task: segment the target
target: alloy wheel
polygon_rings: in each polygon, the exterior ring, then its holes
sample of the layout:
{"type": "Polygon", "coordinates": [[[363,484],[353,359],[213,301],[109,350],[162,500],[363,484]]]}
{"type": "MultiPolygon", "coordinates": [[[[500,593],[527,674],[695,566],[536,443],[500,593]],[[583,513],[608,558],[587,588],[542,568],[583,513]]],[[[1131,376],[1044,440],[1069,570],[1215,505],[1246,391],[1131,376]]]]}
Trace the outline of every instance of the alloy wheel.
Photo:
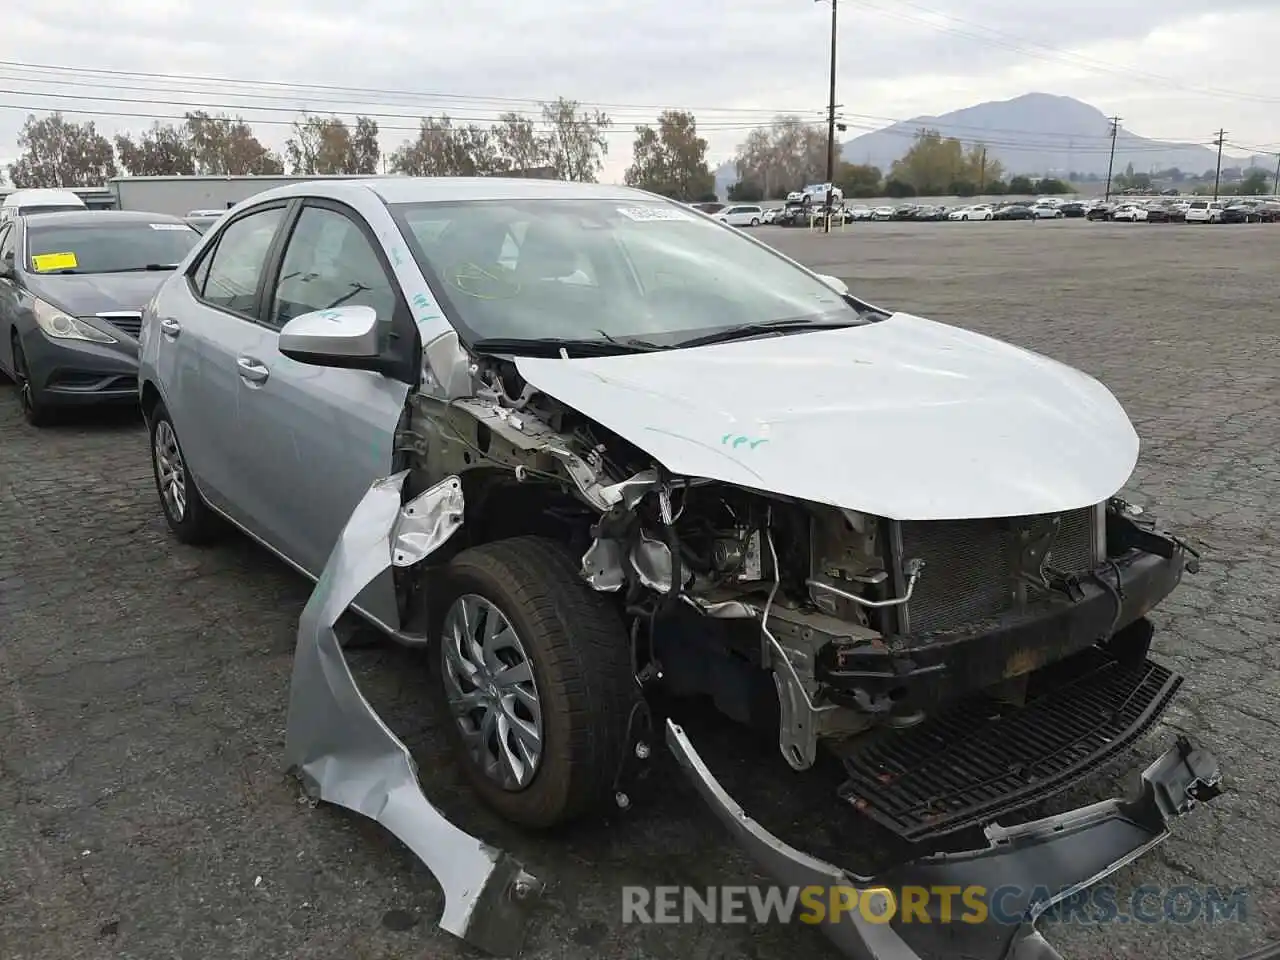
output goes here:
{"type": "Polygon", "coordinates": [[[158,485],[166,511],[175,522],[180,522],[185,518],[187,510],[187,498],[185,464],[173,429],[168,420],[161,420],[156,427],[153,447],[158,485]]]}
{"type": "Polygon", "coordinates": [[[449,706],[472,760],[489,778],[510,792],[527,788],[539,768],[543,749],[542,711],[531,662],[518,635],[506,616],[491,602],[476,594],[464,594],[454,601],[445,615],[441,637],[443,678],[449,706]]]}
{"type": "Polygon", "coordinates": [[[23,413],[29,420],[35,412],[29,373],[24,352],[19,341],[15,336],[12,342],[12,349],[14,366],[15,380],[18,391],[19,402],[23,413]]]}

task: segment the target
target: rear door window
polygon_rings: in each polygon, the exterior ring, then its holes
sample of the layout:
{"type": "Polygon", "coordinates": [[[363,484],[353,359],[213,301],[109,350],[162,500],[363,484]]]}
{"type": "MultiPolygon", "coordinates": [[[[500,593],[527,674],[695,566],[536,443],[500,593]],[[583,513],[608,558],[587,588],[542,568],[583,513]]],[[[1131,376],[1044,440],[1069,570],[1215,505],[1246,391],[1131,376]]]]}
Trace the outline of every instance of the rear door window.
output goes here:
{"type": "Polygon", "coordinates": [[[257,300],[257,291],[274,238],[284,216],[285,208],[277,207],[252,213],[231,223],[222,231],[210,260],[201,295],[203,300],[211,305],[252,318],[257,300]]]}

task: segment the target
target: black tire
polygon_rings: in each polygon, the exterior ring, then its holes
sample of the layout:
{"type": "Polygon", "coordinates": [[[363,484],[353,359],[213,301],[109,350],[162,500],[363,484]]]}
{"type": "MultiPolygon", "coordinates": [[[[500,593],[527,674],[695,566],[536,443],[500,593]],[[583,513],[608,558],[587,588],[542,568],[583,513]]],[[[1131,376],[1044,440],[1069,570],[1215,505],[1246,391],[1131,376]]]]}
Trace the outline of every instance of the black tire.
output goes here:
{"type": "Polygon", "coordinates": [[[197,545],[209,542],[217,532],[217,520],[205,503],[186,464],[171,418],[162,402],[158,402],[148,417],[151,458],[156,489],[166,521],[179,541],[186,544],[197,545]],[[157,438],[167,428],[173,440],[173,448],[181,474],[182,508],[181,513],[167,498],[162,480],[160,458],[157,448],[157,438]]]}
{"type": "Polygon", "coordinates": [[[750,222],[750,226],[754,227],[759,226],[761,222],[759,218],[753,218],[750,222]]]}
{"type": "Polygon", "coordinates": [[[448,738],[470,783],[485,803],[508,821],[530,828],[548,829],[597,811],[613,800],[615,779],[628,747],[628,726],[641,694],[632,669],[629,637],[619,613],[607,597],[591,588],[580,576],[580,560],[555,540],[521,536],[465,550],[450,562],[439,588],[431,591],[432,637],[437,646],[432,686],[443,715],[448,738]],[[541,757],[528,785],[510,790],[489,777],[468,751],[445,694],[445,644],[441,633],[447,611],[459,596],[475,594],[497,607],[516,632],[532,668],[542,720],[541,757]]]}
{"type": "Polygon", "coordinates": [[[30,373],[20,339],[16,331],[11,333],[11,354],[13,359],[14,377],[18,400],[24,420],[30,425],[37,428],[47,426],[54,420],[54,412],[43,403],[38,393],[30,382],[30,373]]]}

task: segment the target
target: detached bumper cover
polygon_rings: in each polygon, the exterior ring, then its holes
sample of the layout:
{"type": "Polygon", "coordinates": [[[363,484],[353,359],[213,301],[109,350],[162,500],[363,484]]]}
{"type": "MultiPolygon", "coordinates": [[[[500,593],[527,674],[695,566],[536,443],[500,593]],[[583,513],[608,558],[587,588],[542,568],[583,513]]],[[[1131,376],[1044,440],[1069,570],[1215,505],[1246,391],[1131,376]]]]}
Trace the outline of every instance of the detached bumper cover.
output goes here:
{"type": "Polygon", "coordinates": [[[1000,904],[987,903],[988,919],[982,922],[942,922],[940,899],[929,898],[929,922],[904,923],[900,912],[889,906],[889,919],[869,919],[856,910],[822,926],[827,935],[846,956],[858,960],[1063,960],[1036,929],[1036,921],[1054,904],[1103,879],[1166,839],[1170,821],[1221,792],[1217,760],[1183,738],[1143,773],[1141,792],[1132,799],[1114,799],[1009,829],[987,826],[988,848],[920,859],[873,878],[855,875],[790,847],[752,820],[718,783],[680,727],[668,721],[666,741],[706,801],[753,858],[781,885],[792,887],[853,888],[882,905],[901,902],[900,891],[911,888],[982,888],[984,898],[999,890],[1000,904]],[[999,923],[991,917],[1021,916],[1020,923],[999,923]]]}
{"type": "Polygon", "coordinates": [[[441,884],[445,901],[440,927],[492,955],[515,956],[523,940],[527,908],[541,890],[541,884],[502,851],[489,847],[452,824],[426,798],[419,785],[415,764],[407,748],[381,720],[357,688],[333,627],[362,590],[391,566],[408,567],[423,560],[452,536],[462,523],[463,503],[460,481],[449,477],[402,507],[401,491],[406,475],[401,473],[375,483],[353,512],[300,619],[288,713],[286,760],[290,769],[298,772],[311,798],[342,806],[380,822],[417,855],[441,884]]]}

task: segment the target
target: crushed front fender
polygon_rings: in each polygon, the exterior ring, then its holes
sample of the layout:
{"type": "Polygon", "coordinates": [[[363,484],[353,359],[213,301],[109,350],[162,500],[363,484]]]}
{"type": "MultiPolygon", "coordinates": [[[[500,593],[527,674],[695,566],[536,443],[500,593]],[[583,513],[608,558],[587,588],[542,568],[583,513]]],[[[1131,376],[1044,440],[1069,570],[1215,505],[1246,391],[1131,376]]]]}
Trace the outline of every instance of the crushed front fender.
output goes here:
{"type": "Polygon", "coordinates": [[[542,885],[506,853],[486,845],[448,821],[422,793],[413,759],[403,742],[388,728],[361,693],[346,662],[335,626],[362,590],[391,566],[407,567],[420,562],[445,543],[462,524],[463,502],[460,480],[451,476],[402,506],[402,490],[406,472],[375,482],[351,515],[300,618],[288,714],[285,762],[300,776],[309,797],[348,808],[380,823],[412,850],[438,880],[445,895],[440,927],[486,952],[500,956],[515,956],[522,945],[528,909],[542,885]]]}
{"type": "Polygon", "coordinates": [[[874,906],[844,913],[834,922],[825,916],[822,930],[847,957],[864,960],[1063,960],[1035,927],[1049,908],[1122,868],[1167,838],[1171,821],[1222,792],[1218,761],[1183,737],[1142,773],[1141,790],[1132,798],[1117,798],[1008,829],[993,825],[986,827],[987,847],[959,853],[940,854],[910,862],[875,877],[857,875],[792,848],[755,821],[723,790],[681,727],[668,720],[666,742],[707,803],[745,849],[776,882],[786,887],[855,890],[854,902],[866,901],[874,906]],[[904,922],[900,905],[903,890],[980,890],[985,901],[998,891],[1003,902],[986,904],[985,921],[963,923],[938,896],[927,899],[928,922],[904,922]]]}

